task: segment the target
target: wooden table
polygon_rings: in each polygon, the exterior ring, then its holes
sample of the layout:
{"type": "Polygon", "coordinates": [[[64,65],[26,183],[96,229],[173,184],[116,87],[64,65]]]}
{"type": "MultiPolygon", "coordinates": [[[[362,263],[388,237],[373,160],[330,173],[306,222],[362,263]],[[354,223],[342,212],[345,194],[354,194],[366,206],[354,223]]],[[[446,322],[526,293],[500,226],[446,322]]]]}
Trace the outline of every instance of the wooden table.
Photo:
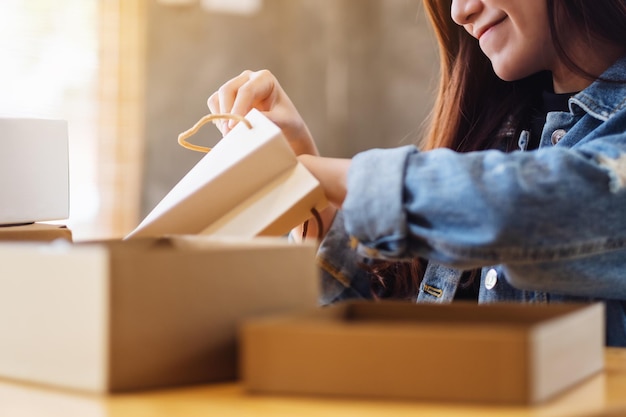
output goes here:
{"type": "Polygon", "coordinates": [[[606,370],[547,403],[532,407],[386,401],[380,400],[310,397],[291,397],[252,395],[245,393],[240,385],[236,383],[198,386],[149,392],[103,396],[82,394],[0,380],[0,417],[137,417],[252,416],[294,417],[321,416],[362,417],[388,415],[396,417],[409,416],[470,416],[493,417],[533,416],[537,417],[578,416],[626,416],[626,349],[610,349],[606,353],[606,370]]]}

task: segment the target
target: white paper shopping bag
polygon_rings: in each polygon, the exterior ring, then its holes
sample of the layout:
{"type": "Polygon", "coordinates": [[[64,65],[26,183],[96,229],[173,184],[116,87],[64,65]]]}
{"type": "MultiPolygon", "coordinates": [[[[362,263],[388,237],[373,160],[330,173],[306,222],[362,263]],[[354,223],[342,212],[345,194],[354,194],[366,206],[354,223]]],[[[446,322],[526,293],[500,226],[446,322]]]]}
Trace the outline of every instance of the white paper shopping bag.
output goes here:
{"type": "Polygon", "coordinates": [[[245,116],[246,123],[240,123],[230,132],[205,156],[187,174],[163,199],[127,238],[142,237],[152,237],[176,234],[203,234],[244,237],[282,235],[311,217],[312,209],[321,210],[327,203],[319,183],[297,159],[279,128],[260,112],[254,109],[245,116]]]}

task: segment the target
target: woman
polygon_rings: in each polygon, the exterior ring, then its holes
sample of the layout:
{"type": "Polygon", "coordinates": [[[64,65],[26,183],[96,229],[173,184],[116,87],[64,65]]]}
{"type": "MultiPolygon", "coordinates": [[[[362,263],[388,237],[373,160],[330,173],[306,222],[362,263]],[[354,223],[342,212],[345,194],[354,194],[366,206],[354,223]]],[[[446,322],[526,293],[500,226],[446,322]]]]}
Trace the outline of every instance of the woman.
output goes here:
{"type": "MultiPolygon", "coordinates": [[[[352,297],[409,297],[421,302],[446,302],[471,296],[482,303],[498,301],[545,302],[576,300],[604,300],[607,308],[607,345],[626,345],[626,0],[451,0],[424,0],[439,39],[441,57],[441,80],[426,146],[421,151],[412,146],[363,152],[351,160],[320,158],[307,127],[275,78],[268,71],[246,72],[224,84],[208,101],[211,112],[245,114],[252,106],[260,109],[282,128],[301,161],[319,179],[334,207],[322,214],[329,229],[320,248],[319,257],[324,270],[324,303],[352,297]]],[[[225,135],[233,126],[231,122],[218,125],[225,135]]]]}

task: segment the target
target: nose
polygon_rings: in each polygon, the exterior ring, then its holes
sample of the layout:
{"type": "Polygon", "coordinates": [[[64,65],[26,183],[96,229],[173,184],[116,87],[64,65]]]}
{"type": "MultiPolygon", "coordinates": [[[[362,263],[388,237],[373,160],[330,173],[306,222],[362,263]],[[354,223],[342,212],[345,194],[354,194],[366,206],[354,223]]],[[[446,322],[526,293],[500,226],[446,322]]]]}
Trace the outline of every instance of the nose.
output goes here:
{"type": "Polygon", "coordinates": [[[451,16],[454,22],[462,26],[473,22],[478,14],[480,13],[483,7],[482,0],[452,0],[451,12],[451,16]]]}

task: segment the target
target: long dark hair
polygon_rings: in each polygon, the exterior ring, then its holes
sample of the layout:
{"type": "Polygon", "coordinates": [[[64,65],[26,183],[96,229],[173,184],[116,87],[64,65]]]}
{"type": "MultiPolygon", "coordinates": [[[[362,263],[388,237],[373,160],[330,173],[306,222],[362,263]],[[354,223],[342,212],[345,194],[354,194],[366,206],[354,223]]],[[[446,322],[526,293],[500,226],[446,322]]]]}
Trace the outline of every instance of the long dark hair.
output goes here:
{"type": "MultiPolygon", "coordinates": [[[[480,49],[478,42],[451,19],[451,0],[424,0],[424,7],[432,24],[438,41],[440,54],[440,70],[439,87],[426,138],[422,150],[428,150],[444,147],[460,152],[467,152],[495,148],[512,148],[498,142],[502,138],[497,133],[507,120],[520,120],[523,113],[544,87],[545,74],[537,74],[518,81],[506,82],[499,79],[493,70],[489,60],[480,49]]],[[[576,64],[569,49],[567,33],[574,28],[590,43],[600,40],[618,45],[624,45],[626,41],[626,0],[546,0],[552,38],[556,52],[569,69],[590,79],[596,79],[600,74],[591,74],[576,64]]],[[[414,298],[418,292],[426,261],[417,259],[407,263],[393,263],[374,260],[368,268],[373,274],[372,291],[375,296],[402,298],[414,298]]],[[[468,275],[470,283],[476,276],[476,272],[468,275]]]]}
{"type": "Polygon", "coordinates": [[[626,0],[597,0],[593,1],[581,0],[547,0],[548,12],[551,34],[557,52],[563,63],[572,71],[589,79],[598,79],[600,74],[593,74],[586,71],[573,60],[567,46],[568,28],[583,28],[579,33],[583,33],[586,40],[591,45],[599,40],[617,45],[626,46],[626,0]]]}

